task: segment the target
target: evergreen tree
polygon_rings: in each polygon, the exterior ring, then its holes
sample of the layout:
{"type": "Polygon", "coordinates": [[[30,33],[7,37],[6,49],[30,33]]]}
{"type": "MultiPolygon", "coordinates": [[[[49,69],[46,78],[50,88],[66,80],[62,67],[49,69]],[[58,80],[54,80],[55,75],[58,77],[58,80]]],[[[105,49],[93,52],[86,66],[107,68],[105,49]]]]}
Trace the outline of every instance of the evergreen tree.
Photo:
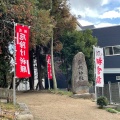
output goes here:
{"type": "Polygon", "coordinates": [[[1,1],[0,4],[0,87],[6,87],[8,86],[8,82],[9,82],[7,79],[7,77],[11,70],[11,64],[10,62],[12,57],[13,59],[13,56],[10,51],[9,48],[9,44],[13,44],[13,36],[14,32],[12,31],[13,29],[13,24],[12,24],[7,21],[5,21],[6,19],[6,7],[7,1],[1,1]]]}
{"type": "Polygon", "coordinates": [[[63,32],[75,30],[76,28],[76,19],[75,17],[71,15],[70,11],[70,7],[67,3],[67,0],[52,0],[52,6],[53,6],[52,8],[51,15],[55,17],[54,18],[56,23],[56,25],[54,29],[54,37],[53,35],[54,41],[54,48],[56,51],[60,51],[62,48],[62,44],[60,40],[58,39],[65,33],[63,32]]]}
{"type": "MultiPolygon", "coordinates": [[[[94,81],[93,76],[94,75],[93,68],[93,45],[96,45],[97,43],[97,39],[92,36],[92,31],[88,30],[84,31],[77,31],[69,32],[65,33],[62,37],[61,35],[60,41],[61,40],[63,44],[63,48],[61,52],[61,58],[63,62],[61,66],[61,69],[67,74],[71,75],[72,64],[73,58],[78,52],[83,52],[83,53],[85,56],[86,62],[88,69],[88,76],[89,82],[90,82],[94,81]]],[[[70,77],[66,80],[71,80],[71,77],[70,77]]]]}
{"type": "Polygon", "coordinates": [[[66,0],[47,0],[49,1],[38,0],[39,2],[39,8],[50,10],[51,16],[53,16],[54,20],[53,22],[55,23],[55,27],[52,32],[51,43],[51,57],[52,65],[53,79],[54,89],[58,88],[57,87],[57,85],[55,75],[54,69],[53,54],[53,48],[54,50],[54,52],[59,52],[62,48],[62,44],[60,40],[59,39],[65,31],[71,31],[75,29],[76,27],[76,18],[70,14],[70,10],[66,0]],[[53,46],[54,44],[54,47],[53,46]]]}

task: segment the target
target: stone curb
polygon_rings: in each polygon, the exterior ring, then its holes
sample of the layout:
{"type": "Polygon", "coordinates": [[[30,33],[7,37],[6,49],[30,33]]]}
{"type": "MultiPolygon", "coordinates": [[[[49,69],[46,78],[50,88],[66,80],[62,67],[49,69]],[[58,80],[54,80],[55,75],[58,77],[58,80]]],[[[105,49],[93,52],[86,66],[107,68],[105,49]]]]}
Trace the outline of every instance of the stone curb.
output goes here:
{"type": "Polygon", "coordinates": [[[81,98],[86,99],[93,99],[94,101],[95,97],[94,94],[86,93],[82,93],[84,94],[74,94],[70,97],[77,99],[81,98]]]}
{"type": "Polygon", "coordinates": [[[15,116],[15,120],[34,120],[34,118],[30,111],[29,110],[26,104],[24,103],[18,103],[20,107],[20,112],[17,113],[17,111],[15,114],[16,118],[15,116]]]}

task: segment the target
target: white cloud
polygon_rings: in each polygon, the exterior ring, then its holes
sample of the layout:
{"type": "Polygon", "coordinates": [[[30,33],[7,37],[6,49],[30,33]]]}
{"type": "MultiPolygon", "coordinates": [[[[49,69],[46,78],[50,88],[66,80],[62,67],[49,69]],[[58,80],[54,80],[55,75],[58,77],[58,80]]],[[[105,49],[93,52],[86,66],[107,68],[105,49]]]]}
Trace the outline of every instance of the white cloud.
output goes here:
{"type": "Polygon", "coordinates": [[[102,9],[101,10],[102,1],[104,0],[70,0],[71,6],[71,13],[77,15],[81,15],[83,17],[89,16],[90,17],[96,17],[100,14],[99,13],[102,9]]]}
{"type": "Polygon", "coordinates": [[[109,19],[116,18],[120,18],[120,12],[116,11],[112,11],[114,10],[106,12],[102,15],[101,14],[99,18],[103,19],[106,18],[111,18],[109,19]]]}
{"type": "Polygon", "coordinates": [[[120,7],[118,7],[114,9],[117,11],[120,12],[120,7]]]}
{"type": "MultiPolygon", "coordinates": [[[[109,26],[115,25],[117,24],[108,23],[107,21],[103,23],[102,22],[103,20],[107,18],[110,19],[116,18],[120,18],[120,7],[119,7],[115,7],[115,3],[116,5],[117,6],[120,4],[120,0],[69,0],[71,4],[71,13],[75,15],[76,15],[77,18],[78,15],[82,16],[78,20],[82,26],[92,25],[96,24],[96,27],[100,27],[109,26]],[[113,7],[112,4],[112,3],[114,3],[113,7]],[[90,21],[90,22],[88,21],[89,19],[90,21]]],[[[115,20],[114,22],[116,22],[115,20]]]]}
{"type": "Polygon", "coordinates": [[[102,0],[102,6],[105,5],[106,5],[112,2],[120,2],[120,0],[102,0]]]}
{"type": "MultiPolygon", "coordinates": [[[[98,15],[102,15],[99,17],[104,18],[106,18],[105,16],[108,16],[108,15],[109,14],[110,14],[112,15],[111,16],[109,15],[110,16],[108,18],[112,17],[113,14],[109,13],[110,12],[107,13],[108,10],[109,12],[110,7],[111,6],[102,7],[103,5],[107,5],[107,4],[115,2],[120,3],[120,0],[69,0],[71,5],[71,13],[75,15],[80,15],[83,17],[81,18],[90,17],[95,17],[93,18],[97,17],[96,18],[100,16],[98,15]],[[105,13],[106,11],[105,15],[104,16],[104,11],[105,13]],[[102,16],[103,13],[103,17],[102,16]]],[[[117,12],[116,14],[115,12],[115,17],[119,14],[117,12]]],[[[119,11],[118,9],[117,11],[119,11]]]]}
{"type": "Polygon", "coordinates": [[[94,17],[98,17],[99,15],[97,11],[94,11],[89,8],[86,8],[84,14],[86,16],[94,17]]]}
{"type": "Polygon", "coordinates": [[[102,6],[107,4],[111,1],[109,0],[102,0],[102,5],[101,3],[102,6]]]}

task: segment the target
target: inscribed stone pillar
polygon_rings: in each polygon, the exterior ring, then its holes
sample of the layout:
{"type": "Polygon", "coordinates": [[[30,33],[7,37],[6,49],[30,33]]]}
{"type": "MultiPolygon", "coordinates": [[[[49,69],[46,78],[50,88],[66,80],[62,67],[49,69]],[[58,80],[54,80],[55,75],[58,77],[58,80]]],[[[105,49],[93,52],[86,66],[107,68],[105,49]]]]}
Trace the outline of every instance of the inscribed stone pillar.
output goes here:
{"type": "Polygon", "coordinates": [[[88,79],[88,72],[87,68],[84,54],[81,52],[80,52],[76,54],[73,59],[72,68],[72,89],[73,93],[78,94],[88,93],[89,89],[88,84],[89,84],[88,79]]]}

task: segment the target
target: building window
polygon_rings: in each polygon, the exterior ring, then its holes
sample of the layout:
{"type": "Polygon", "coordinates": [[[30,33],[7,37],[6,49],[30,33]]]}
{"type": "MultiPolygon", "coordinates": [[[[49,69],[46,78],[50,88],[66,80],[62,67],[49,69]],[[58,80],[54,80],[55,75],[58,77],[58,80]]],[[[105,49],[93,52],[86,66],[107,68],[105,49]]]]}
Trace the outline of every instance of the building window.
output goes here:
{"type": "Polygon", "coordinates": [[[113,46],[114,54],[120,54],[120,45],[116,46],[113,46]]]}
{"type": "Polygon", "coordinates": [[[120,80],[120,76],[116,76],[116,80],[120,80]]]}
{"type": "Polygon", "coordinates": [[[105,52],[105,56],[118,55],[120,55],[120,45],[115,45],[117,46],[112,46],[106,47],[104,48],[105,52]]]}
{"type": "Polygon", "coordinates": [[[106,47],[105,49],[105,53],[106,57],[108,55],[113,55],[113,52],[112,47],[106,47]]]}

